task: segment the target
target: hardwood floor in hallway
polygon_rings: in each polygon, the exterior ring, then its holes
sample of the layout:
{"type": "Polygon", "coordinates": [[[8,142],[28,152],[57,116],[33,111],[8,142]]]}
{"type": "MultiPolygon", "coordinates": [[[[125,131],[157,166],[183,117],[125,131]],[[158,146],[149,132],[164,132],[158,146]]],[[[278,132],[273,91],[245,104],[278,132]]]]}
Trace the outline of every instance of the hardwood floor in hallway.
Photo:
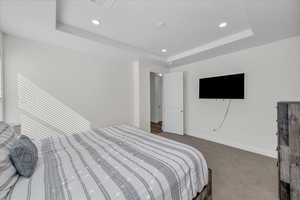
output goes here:
{"type": "Polygon", "coordinates": [[[158,122],[158,123],[151,122],[151,133],[155,133],[155,134],[163,132],[162,131],[162,122],[158,122]]]}

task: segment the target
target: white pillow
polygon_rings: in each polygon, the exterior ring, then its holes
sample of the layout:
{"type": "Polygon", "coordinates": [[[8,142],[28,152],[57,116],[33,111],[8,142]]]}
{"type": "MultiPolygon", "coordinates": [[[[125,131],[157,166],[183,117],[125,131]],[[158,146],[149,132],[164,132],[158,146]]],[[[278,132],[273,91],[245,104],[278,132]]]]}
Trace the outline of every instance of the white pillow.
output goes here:
{"type": "Polygon", "coordinates": [[[7,124],[3,122],[0,122],[0,199],[4,199],[8,193],[11,188],[15,184],[18,179],[18,174],[17,176],[16,170],[10,160],[9,155],[9,147],[13,144],[17,137],[15,132],[13,128],[12,128],[7,124]]]}
{"type": "Polygon", "coordinates": [[[8,150],[4,148],[3,148],[1,149],[0,150],[0,199],[4,199],[10,190],[11,188],[16,182],[18,178],[18,176],[16,172],[16,170],[10,161],[9,156],[8,150]]]}

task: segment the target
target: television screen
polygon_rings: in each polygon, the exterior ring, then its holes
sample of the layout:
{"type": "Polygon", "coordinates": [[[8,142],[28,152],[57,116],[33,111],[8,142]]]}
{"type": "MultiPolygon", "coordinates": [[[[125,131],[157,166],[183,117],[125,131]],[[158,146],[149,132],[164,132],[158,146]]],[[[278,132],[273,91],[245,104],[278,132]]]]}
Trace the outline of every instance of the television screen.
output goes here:
{"type": "Polygon", "coordinates": [[[215,77],[205,78],[199,80],[199,98],[216,99],[244,99],[244,73],[240,73],[242,74],[237,74],[222,76],[215,77]]]}

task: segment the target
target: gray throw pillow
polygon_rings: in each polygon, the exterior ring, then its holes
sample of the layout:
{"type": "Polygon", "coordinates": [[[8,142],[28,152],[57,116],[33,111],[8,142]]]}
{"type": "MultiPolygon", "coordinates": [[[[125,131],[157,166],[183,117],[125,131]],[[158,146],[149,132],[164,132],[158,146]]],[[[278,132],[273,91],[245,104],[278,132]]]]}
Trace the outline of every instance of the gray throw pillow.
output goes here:
{"type": "Polygon", "coordinates": [[[34,172],[38,159],[38,152],[37,148],[33,142],[26,136],[23,135],[14,143],[10,149],[10,158],[17,171],[18,174],[25,177],[30,177],[34,172]]]}

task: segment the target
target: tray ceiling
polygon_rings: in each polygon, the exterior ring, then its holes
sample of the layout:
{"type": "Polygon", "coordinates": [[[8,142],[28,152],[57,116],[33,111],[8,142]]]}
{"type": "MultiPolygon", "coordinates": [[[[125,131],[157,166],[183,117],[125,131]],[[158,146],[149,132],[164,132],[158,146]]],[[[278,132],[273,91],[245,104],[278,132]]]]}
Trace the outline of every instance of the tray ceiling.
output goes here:
{"type": "Polygon", "coordinates": [[[300,34],[300,0],[294,0],[212,0],[89,0],[44,0],[40,1],[34,0],[0,0],[0,29],[6,33],[38,40],[46,41],[69,47],[83,49],[88,52],[108,52],[113,56],[115,47],[120,49],[119,53],[123,55],[130,54],[138,58],[145,57],[157,60],[170,66],[177,66],[259,45],[282,39],[300,34]],[[98,20],[100,24],[96,27],[91,20],[98,20]],[[218,27],[222,22],[226,22],[227,26],[223,28],[218,27]],[[166,52],[161,51],[166,48],[166,52]]]}

